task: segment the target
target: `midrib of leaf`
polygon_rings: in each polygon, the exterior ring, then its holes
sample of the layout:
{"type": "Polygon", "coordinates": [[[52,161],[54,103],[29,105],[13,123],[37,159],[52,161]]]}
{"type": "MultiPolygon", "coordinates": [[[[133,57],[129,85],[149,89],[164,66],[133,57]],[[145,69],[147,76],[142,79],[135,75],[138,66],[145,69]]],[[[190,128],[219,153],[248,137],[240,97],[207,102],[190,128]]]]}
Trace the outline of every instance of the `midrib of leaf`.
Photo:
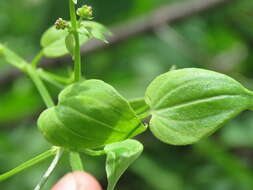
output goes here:
{"type": "MultiPolygon", "coordinates": [[[[194,122],[202,120],[203,118],[193,119],[183,120],[178,119],[174,119],[168,116],[161,115],[156,113],[155,116],[165,120],[169,120],[177,122],[194,122]]],[[[208,119],[212,117],[216,117],[218,116],[230,114],[236,111],[233,110],[232,111],[219,113],[217,115],[217,113],[210,115],[206,117],[203,117],[206,119],[208,119]]]]}
{"type": "Polygon", "coordinates": [[[181,108],[179,107],[187,106],[198,103],[202,103],[214,100],[217,100],[227,98],[243,97],[247,97],[243,95],[215,95],[217,96],[212,96],[208,97],[195,100],[192,100],[178,104],[164,108],[156,110],[155,110],[152,112],[158,113],[166,111],[172,109],[181,108]]]}
{"type": "MultiPolygon", "coordinates": [[[[206,80],[210,80],[207,82],[211,83],[212,82],[216,82],[214,81],[218,79],[213,80],[215,79],[208,77],[200,77],[198,78],[193,78],[189,80],[185,81],[176,87],[172,89],[161,98],[159,100],[153,107],[154,107],[154,109],[158,108],[163,102],[165,100],[172,94],[178,90],[182,89],[187,86],[188,86],[189,83],[197,85],[197,84],[202,82],[203,81],[206,85],[206,80]],[[195,80],[197,81],[194,81],[195,80]]],[[[159,87],[162,88],[164,87],[159,87]]]]}
{"type": "Polygon", "coordinates": [[[115,131],[113,132],[122,133],[127,133],[124,131],[118,130],[105,123],[94,118],[79,111],[71,107],[70,107],[63,105],[58,105],[60,106],[73,111],[74,112],[79,113],[77,114],[84,118],[90,120],[91,120],[99,124],[105,126],[103,127],[110,128],[108,129],[115,131]]]}

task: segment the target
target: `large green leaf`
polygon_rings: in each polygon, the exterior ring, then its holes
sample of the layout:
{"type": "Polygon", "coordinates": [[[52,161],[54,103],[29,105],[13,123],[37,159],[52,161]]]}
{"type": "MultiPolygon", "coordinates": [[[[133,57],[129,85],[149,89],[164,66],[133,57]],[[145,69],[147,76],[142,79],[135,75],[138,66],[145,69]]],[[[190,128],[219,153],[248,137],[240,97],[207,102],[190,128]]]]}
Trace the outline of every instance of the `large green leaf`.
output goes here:
{"type": "Polygon", "coordinates": [[[128,140],[107,145],[104,149],[105,150],[107,155],[106,164],[106,170],[108,181],[108,185],[107,190],[113,190],[116,184],[120,177],[129,166],[139,157],[143,150],[143,145],[139,142],[135,140],[128,139],[128,140]]]}
{"type": "Polygon", "coordinates": [[[40,116],[37,124],[47,140],[54,145],[59,146],[73,150],[82,150],[86,148],[93,148],[116,142],[121,141],[136,135],[145,130],[145,128],[133,111],[126,99],[121,96],[113,87],[99,80],[87,80],[69,86],[62,91],[59,96],[59,101],[58,105],[43,112],[40,116]]]}
{"type": "Polygon", "coordinates": [[[228,120],[234,117],[244,110],[253,108],[253,93],[246,89],[239,83],[226,75],[207,70],[190,68],[188,69],[174,70],[157,77],[149,86],[146,92],[145,98],[146,102],[151,108],[152,118],[150,122],[150,127],[153,134],[159,139],[168,144],[181,145],[191,144],[206,136],[210,135],[228,120]]]}
{"type": "MultiPolygon", "coordinates": [[[[50,57],[58,57],[63,56],[69,53],[69,52],[66,46],[66,39],[69,33],[67,29],[63,30],[58,30],[53,26],[52,26],[44,33],[41,39],[41,45],[43,48],[43,52],[45,56],[50,57]]],[[[84,44],[87,40],[88,42],[88,37],[87,35],[79,34],[80,41],[80,45],[84,44]]]]}

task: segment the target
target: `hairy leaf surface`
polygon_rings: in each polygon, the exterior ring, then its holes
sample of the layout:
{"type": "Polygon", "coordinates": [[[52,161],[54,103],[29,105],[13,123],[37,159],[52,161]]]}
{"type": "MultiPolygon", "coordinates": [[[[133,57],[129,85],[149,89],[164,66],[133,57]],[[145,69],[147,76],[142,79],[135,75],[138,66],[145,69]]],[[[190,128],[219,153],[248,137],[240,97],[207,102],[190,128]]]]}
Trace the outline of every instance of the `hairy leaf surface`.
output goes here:
{"type": "Polygon", "coordinates": [[[188,68],[186,69],[175,70],[161,75],[154,80],[149,86],[146,92],[145,99],[146,103],[151,107],[152,118],[150,122],[150,127],[153,134],[159,139],[168,144],[181,145],[191,144],[206,136],[210,135],[228,120],[234,117],[244,110],[249,109],[253,107],[253,93],[246,89],[239,83],[233,79],[223,74],[201,69],[188,68]]]}

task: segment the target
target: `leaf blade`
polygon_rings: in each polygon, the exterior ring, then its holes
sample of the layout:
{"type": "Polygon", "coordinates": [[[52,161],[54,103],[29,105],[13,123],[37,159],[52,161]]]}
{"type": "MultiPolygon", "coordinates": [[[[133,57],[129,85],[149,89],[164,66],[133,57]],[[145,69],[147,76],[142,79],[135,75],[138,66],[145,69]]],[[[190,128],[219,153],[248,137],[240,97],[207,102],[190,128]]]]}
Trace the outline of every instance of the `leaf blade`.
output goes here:
{"type": "Polygon", "coordinates": [[[168,72],[155,79],[149,86],[146,92],[145,99],[146,103],[151,107],[152,118],[150,124],[151,132],[160,140],[166,143],[176,145],[185,145],[194,143],[204,137],[208,136],[214,132],[227,121],[237,115],[244,110],[252,107],[252,93],[246,89],[239,83],[233,79],[225,75],[218,73],[201,69],[193,69],[182,69],[168,72]]]}
{"type": "Polygon", "coordinates": [[[107,190],[112,190],[115,188],[116,184],[121,176],[128,167],[139,157],[143,150],[143,145],[139,142],[135,140],[129,139],[124,141],[108,145],[103,149],[105,150],[107,154],[106,165],[106,170],[108,181],[108,185],[107,190]]]}

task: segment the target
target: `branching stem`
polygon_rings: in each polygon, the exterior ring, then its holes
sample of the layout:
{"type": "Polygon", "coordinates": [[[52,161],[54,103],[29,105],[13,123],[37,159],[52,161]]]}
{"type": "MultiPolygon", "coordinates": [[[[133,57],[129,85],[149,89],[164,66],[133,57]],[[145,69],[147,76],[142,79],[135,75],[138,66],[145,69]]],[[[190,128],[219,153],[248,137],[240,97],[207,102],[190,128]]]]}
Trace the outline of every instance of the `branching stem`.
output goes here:
{"type": "Polygon", "coordinates": [[[32,63],[31,63],[34,68],[36,68],[38,64],[41,60],[43,57],[44,56],[43,51],[40,51],[36,57],[32,60],[32,63]]]}
{"type": "Polygon", "coordinates": [[[54,103],[51,96],[50,95],[47,89],[41,79],[39,75],[36,70],[36,69],[29,65],[28,67],[27,65],[27,73],[30,77],[34,83],[43,99],[45,103],[48,108],[54,106],[54,103]]]}

